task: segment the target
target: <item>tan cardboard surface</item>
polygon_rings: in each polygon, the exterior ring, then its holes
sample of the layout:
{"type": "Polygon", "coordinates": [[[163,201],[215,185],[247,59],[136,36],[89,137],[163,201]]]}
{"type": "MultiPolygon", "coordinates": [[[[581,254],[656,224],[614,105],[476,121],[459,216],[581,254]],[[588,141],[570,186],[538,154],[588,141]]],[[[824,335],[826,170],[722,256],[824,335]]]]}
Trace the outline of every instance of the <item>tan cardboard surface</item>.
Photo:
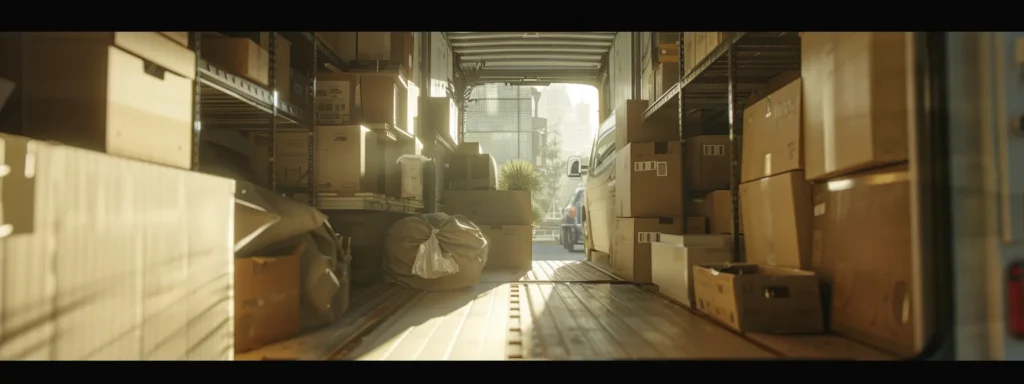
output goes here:
{"type": "Polygon", "coordinates": [[[744,217],[744,235],[747,260],[752,263],[791,268],[809,269],[811,264],[812,227],[811,186],[803,177],[803,171],[794,171],[746,183],[740,185],[741,210],[744,217]]]}

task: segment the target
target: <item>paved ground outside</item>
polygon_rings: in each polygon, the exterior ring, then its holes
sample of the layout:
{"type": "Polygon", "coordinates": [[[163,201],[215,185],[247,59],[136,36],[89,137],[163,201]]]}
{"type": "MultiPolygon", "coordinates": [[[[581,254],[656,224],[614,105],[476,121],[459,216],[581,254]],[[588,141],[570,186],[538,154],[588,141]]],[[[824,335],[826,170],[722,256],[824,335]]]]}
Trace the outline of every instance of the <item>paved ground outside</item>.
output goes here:
{"type": "Polygon", "coordinates": [[[577,245],[574,252],[568,252],[552,237],[546,237],[538,236],[533,243],[533,260],[538,261],[582,260],[586,259],[581,245],[577,245]]]}

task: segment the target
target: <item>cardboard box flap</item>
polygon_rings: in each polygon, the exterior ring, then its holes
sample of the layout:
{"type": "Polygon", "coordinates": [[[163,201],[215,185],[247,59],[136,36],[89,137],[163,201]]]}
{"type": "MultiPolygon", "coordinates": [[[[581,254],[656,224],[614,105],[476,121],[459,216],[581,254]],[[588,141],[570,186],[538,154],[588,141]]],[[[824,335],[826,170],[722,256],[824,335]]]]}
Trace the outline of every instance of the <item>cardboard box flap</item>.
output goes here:
{"type": "MultiPolygon", "coordinates": [[[[241,257],[245,256],[311,231],[323,225],[326,221],[326,216],[316,209],[307,205],[275,194],[268,190],[243,181],[236,181],[236,199],[242,201],[245,209],[243,213],[249,220],[242,225],[254,232],[242,237],[248,240],[241,244],[236,244],[236,256],[241,257]],[[271,215],[275,215],[280,218],[266,226],[266,222],[273,219],[271,215]]],[[[239,234],[236,228],[236,241],[239,234]]]]}

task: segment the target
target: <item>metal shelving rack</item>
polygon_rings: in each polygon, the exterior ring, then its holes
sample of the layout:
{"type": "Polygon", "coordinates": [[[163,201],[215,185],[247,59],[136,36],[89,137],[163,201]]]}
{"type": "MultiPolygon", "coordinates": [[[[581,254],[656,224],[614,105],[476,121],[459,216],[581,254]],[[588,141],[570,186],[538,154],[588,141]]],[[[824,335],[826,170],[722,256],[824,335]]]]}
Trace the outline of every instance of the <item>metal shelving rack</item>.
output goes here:
{"type": "MultiPolygon", "coordinates": [[[[732,226],[734,249],[740,249],[739,226],[739,202],[740,162],[743,126],[743,108],[752,93],[768,85],[769,81],[787,71],[800,71],[800,38],[797,32],[734,32],[726,34],[724,41],[704,58],[689,72],[684,71],[686,48],[682,42],[682,33],[679,34],[679,81],[651,104],[644,114],[644,120],[675,118],[679,125],[680,139],[683,143],[683,158],[686,158],[686,141],[691,136],[703,133],[685,129],[684,124],[690,110],[698,109],[712,116],[726,114],[732,154],[730,174],[733,209],[732,226]]],[[[684,191],[690,192],[684,177],[684,191]]],[[[684,217],[686,208],[684,201],[684,217]]]]}
{"type": "MultiPolygon", "coordinates": [[[[315,32],[269,32],[269,85],[265,87],[223,70],[203,60],[201,54],[202,32],[190,32],[191,48],[196,52],[197,80],[195,84],[193,141],[192,146],[193,169],[198,169],[200,162],[199,154],[203,130],[241,130],[265,132],[269,135],[268,152],[268,187],[276,192],[306,193],[309,204],[315,206],[317,194],[312,192],[316,184],[315,175],[314,149],[315,137],[314,125],[315,119],[314,106],[316,75],[319,69],[331,66],[342,67],[342,62],[321,40],[315,32]],[[308,175],[306,188],[278,188],[274,163],[276,157],[276,136],[279,131],[290,131],[303,130],[308,132],[308,175]],[[276,42],[279,34],[292,42],[292,58],[308,55],[309,69],[306,102],[304,107],[280,100],[276,91],[278,87],[276,75],[276,42]]],[[[283,84],[288,88],[292,84],[283,84]]]]}

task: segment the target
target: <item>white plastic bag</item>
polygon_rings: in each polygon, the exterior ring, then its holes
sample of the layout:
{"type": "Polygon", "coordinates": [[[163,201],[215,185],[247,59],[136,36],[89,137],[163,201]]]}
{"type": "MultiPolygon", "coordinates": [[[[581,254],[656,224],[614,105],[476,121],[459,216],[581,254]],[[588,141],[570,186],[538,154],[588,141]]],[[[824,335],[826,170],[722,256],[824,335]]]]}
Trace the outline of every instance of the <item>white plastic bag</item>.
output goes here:
{"type": "Polygon", "coordinates": [[[412,273],[425,279],[434,279],[456,274],[459,270],[459,266],[452,255],[443,251],[437,238],[438,229],[432,228],[431,233],[426,241],[419,245],[417,253],[412,269],[412,273]]]}

